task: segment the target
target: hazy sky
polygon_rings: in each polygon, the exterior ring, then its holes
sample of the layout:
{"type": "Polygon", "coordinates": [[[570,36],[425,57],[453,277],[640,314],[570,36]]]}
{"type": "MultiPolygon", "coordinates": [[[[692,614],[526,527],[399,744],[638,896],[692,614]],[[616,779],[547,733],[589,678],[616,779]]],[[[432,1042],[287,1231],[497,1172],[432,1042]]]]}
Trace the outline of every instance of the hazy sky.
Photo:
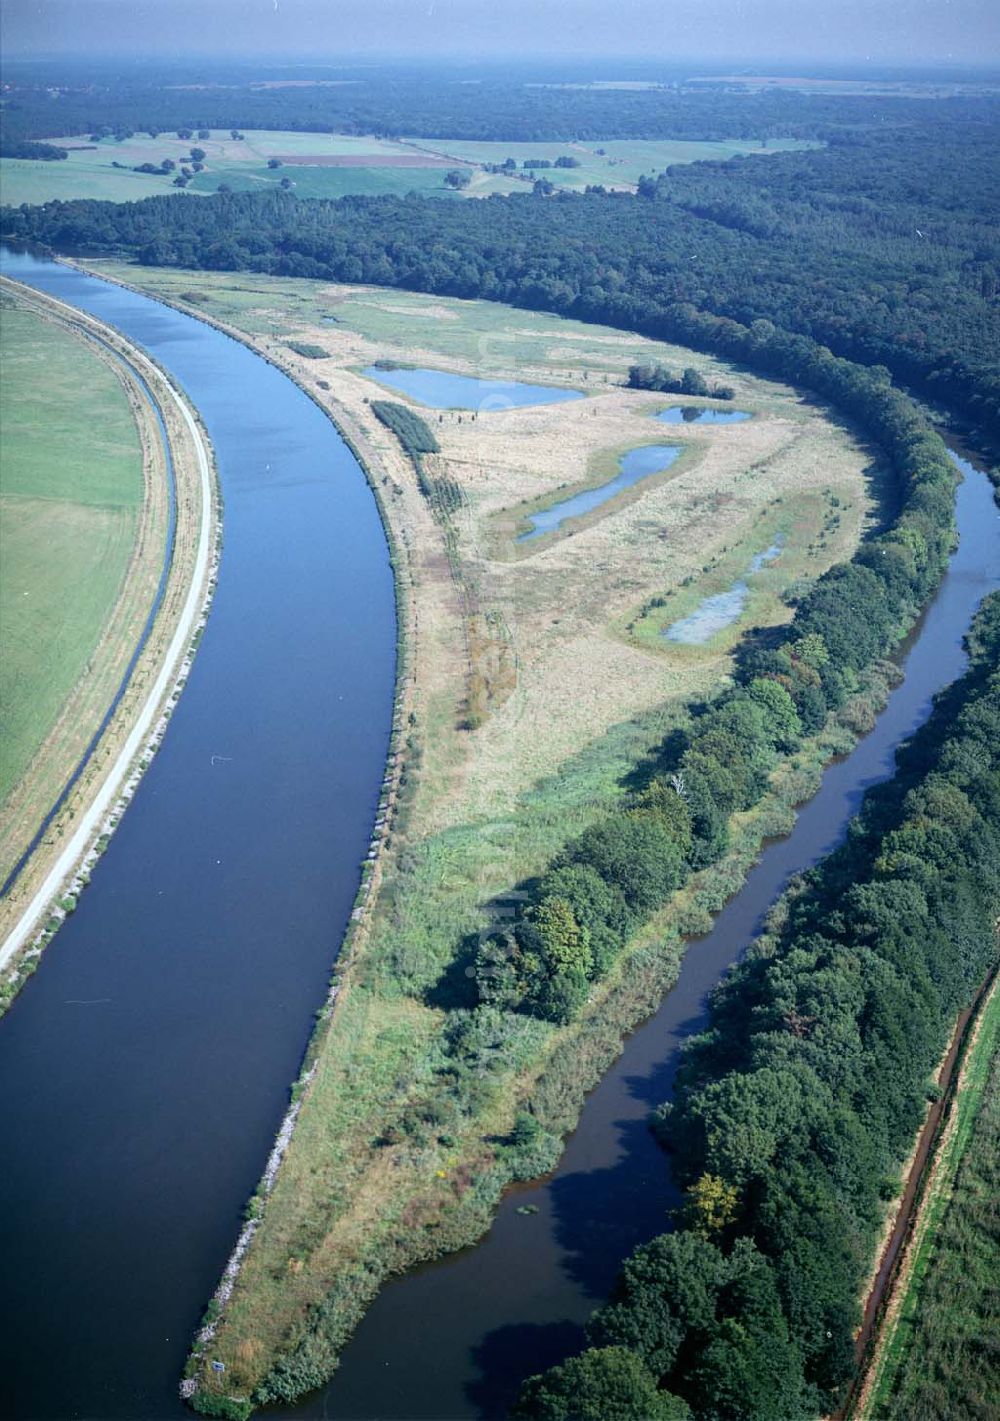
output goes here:
{"type": "Polygon", "coordinates": [[[805,58],[813,61],[868,60],[878,63],[988,64],[1000,61],[1000,3],[996,0],[197,0],[2,0],[0,38],[6,55],[121,53],[169,56],[207,54],[337,57],[343,55],[414,55],[633,56],[668,60],[705,56],[726,63],[805,58]]]}

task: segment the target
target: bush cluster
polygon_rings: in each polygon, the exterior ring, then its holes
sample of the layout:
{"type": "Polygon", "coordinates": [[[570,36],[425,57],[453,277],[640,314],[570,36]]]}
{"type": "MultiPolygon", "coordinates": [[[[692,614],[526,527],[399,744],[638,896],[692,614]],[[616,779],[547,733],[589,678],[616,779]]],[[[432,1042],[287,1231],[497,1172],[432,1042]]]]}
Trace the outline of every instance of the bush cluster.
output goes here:
{"type": "Polygon", "coordinates": [[[734,391],[731,386],[721,385],[711,386],[696,368],[686,367],[679,378],[659,363],[630,365],[627,380],[628,388],[648,390],[666,393],[673,393],[727,400],[733,399],[734,391]]]}

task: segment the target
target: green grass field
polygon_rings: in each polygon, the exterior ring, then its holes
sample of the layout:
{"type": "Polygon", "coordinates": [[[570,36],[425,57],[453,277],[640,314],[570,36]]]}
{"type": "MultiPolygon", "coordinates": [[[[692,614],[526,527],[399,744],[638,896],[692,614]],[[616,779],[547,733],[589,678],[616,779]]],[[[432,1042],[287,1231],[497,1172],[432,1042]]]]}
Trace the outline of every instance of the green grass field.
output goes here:
{"type": "MultiPolygon", "coordinates": [[[[547,159],[553,162],[561,155],[575,157],[581,164],[575,168],[552,168],[527,172],[529,178],[544,177],[560,187],[582,188],[589,184],[619,187],[632,187],[643,174],[650,175],[671,165],[708,160],[724,160],[742,153],[769,154],[818,146],[805,140],[769,139],[764,147],[761,141],[610,140],[581,143],[554,142],[506,143],[413,139],[414,146],[473,163],[502,163],[508,158],[514,158],[520,168],[525,159],[547,159]]],[[[508,180],[511,190],[527,190],[524,181],[508,180]]]]}
{"type": "Polygon", "coordinates": [[[65,700],[86,670],[119,593],[131,556],[144,491],[140,437],[124,391],[113,372],[81,341],[31,313],[9,304],[2,309],[0,408],[0,696],[4,733],[0,746],[0,805],[23,774],[55,723],[65,700]]]}
{"type": "Polygon", "coordinates": [[[73,154],[64,162],[49,162],[3,158],[0,162],[0,201],[3,205],[40,204],[53,200],[98,199],[119,202],[135,201],[150,196],[177,191],[167,176],[158,177],[111,169],[109,158],[73,154]]]}
{"type": "Polygon", "coordinates": [[[120,142],[107,137],[92,145],[87,134],[50,140],[71,150],[66,160],[50,162],[14,159],[0,159],[0,202],[6,205],[89,198],[123,202],[163,193],[178,193],[173,181],[193,146],[205,150],[204,170],[194,175],[185,191],[201,195],[214,193],[222,182],[235,191],[251,191],[289,179],[296,194],[310,198],[418,193],[446,198],[457,194],[444,183],[446,168],[404,166],[418,152],[453,157],[456,166],[468,166],[472,181],[459,196],[482,197],[494,192],[529,191],[529,184],[518,177],[482,172],[477,165],[536,157],[553,159],[566,152],[582,161],[578,169],[548,169],[538,174],[563,187],[582,188],[589,182],[631,188],[642,174],[655,172],[671,164],[732,157],[735,153],[769,153],[815,145],[795,140],[768,139],[766,149],[759,142],[619,141],[586,144],[546,143],[506,144],[417,139],[398,142],[350,135],[251,130],[235,141],[228,131],[214,130],[210,138],[179,139],[174,131],[155,137],[143,132],[120,142]],[[284,157],[352,160],[348,167],[288,162],[272,170],[267,160],[284,157]],[[166,158],[178,166],[168,174],[139,174],[132,169],[143,163],[160,164],[166,158]]]}
{"type": "Polygon", "coordinates": [[[972,1421],[1000,1415],[1000,1371],[996,1364],[1000,1317],[1000,1226],[1000,991],[994,990],[983,1010],[978,1036],[967,1057],[962,1084],[954,1105],[954,1127],[946,1134],[938,1167],[917,1233],[912,1268],[898,1315],[891,1321],[868,1405],[862,1411],[868,1421],[972,1421]]]}
{"type": "Polygon", "coordinates": [[[833,541],[840,526],[840,495],[825,488],[778,495],[769,502],[734,542],[698,577],[641,608],[615,628],[625,639],[647,651],[668,655],[682,665],[696,666],[735,646],[750,625],[772,625],[782,619],[788,587],[811,574],[810,557],[833,541]],[[699,644],[668,643],[663,635],[668,627],[695,612],[706,599],[727,593],[737,582],[745,582],[749,590],[745,606],[729,625],[699,644]],[[780,538],[782,546],[779,556],[750,573],[751,559],[775,543],[780,538]]]}
{"type": "Polygon", "coordinates": [[[385,354],[409,358],[405,352],[415,346],[462,363],[473,374],[547,367],[551,381],[588,388],[592,377],[622,383],[627,363],[658,361],[672,367],[714,368],[706,356],[638,336],[544,313],[512,309],[495,302],[428,297],[423,294],[369,287],[338,287],[316,280],[143,267],[105,260],[86,262],[95,272],[128,281],[168,301],[190,301],[196,309],[255,334],[287,335],[301,325],[327,324],[353,331],[378,344],[385,354]]]}
{"type": "Polygon", "coordinates": [[[266,167],[233,164],[222,180],[218,171],[207,171],[193,177],[187,191],[211,194],[218,190],[220,179],[234,191],[259,191],[265,186],[279,185],[284,178],[290,180],[295,195],[306,198],[337,198],[350,195],[367,196],[404,196],[414,191],[422,195],[454,199],[461,195],[444,184],[444,170],[436,168],[285,166],[274,171],[266,167]]]}
{"type": "Polygon", "coordinates": [[[216,130],[209,139],[180,139],[174,131],[153,137],[140,132],[120,142],[108,137],[93,145],[86,134],[50,140],[70,150],[67,160],[48,162],[13,159],[0,159],[0,201],[7,205],[87,198],[126,202],[157,194],[179,192],[173,181],[193,146],[205,151],[204,171],[195,174],[185,192],[201,194],[214,193],[223,182],[235,190],[254,190],[289,179],[295,192],[304,197],[338,197],[350,194],[375,195],[403,195],[411,191],[443,196],[455,195],[444,183],[445,167],[395,166],[385,160],[414,158],[413,148],[379,138],[309,133],[248,130],[243,139],[233,140],[229,132],[216,130]],[[296,161],[271,170],[267,160],[289,156],[351,159],[350,166],[302,165],[296,161]],[[139,174],[132,169],[144,163],[160,164],[166,158],[178,165],[170,174],[139,174]],[[363,164],[365,158],[375,160],[370,167],[363,164]]]}

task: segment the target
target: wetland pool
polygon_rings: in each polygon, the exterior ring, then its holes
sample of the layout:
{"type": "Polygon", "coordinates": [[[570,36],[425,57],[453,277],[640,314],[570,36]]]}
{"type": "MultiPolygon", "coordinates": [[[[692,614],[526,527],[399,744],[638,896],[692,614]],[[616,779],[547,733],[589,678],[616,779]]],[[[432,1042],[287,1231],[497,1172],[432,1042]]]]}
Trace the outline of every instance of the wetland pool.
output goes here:
{"type": "Polygon", "coordinates": [[[584,398],[583,392],[568,388],[511,381],[482,379],[429,368],[383,368],[373,365],[362,370],[364,375],[435,410],[458,409],[480,412],[495,412],[517,407],[567,402],[584,398]]]}
{"type": "Polygon", "coordinates": [[[631,450],[619,458],[619,473],[608,482],[574,495],[538,512],[528,515],[527,521],[531,524],[530,530],[519,535],[516,541],[524,542],[556,530],[568,519],[578,517],[600,506],[625,489],[654,474],[665,471],[675,462],[681,451],[678,445],[650,445],[631,450]]]}
{"type": "Polygon", "coordinates": [[[653,417],[661,423],[680,424],[727,425],[746,421],[751,418],[751,413],[741,410],[722,410],[692,406],[673,405],[659,412],[653,417]]]}
{"type": "MultiPolygon", "coordinates": [[[[670,641],[686,645],[703,645],[719,632],[733,623],[742,615],[749,593],[749,583],[742,577],[725,591],[705,598],[692,613],[663,629],[660,634],[670,641]]],[[[749,565],[746,576],[751,576],[779,557],[785,540],[780,535],[771,546],[754,556],[749,565]]]]}

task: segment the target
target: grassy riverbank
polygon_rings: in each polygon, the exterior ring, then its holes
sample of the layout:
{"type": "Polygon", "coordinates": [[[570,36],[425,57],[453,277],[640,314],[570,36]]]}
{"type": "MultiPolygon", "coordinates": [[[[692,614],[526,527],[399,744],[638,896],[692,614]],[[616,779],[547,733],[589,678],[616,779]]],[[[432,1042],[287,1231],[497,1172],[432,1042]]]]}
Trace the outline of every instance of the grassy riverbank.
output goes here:
{"type": "MultiPolygon", "coordinates": [[[[36,511],[41,550],[35,558],[4,559],[8,591],[16,574],[45,586],[33,628],[35,647],[47,648],[48,656],[27,657],[41,705],[68,676],[64,659],[79,670],[27,765],[2,805],[0,842],[8,865],[15,862],[79,765],[81,771],[0,905],[0,933],[4,970],[0,992],[0,1008],[4,1010],[37,963],[40,952],[75,903],[159,741],[187,673],[199,618],[204,616],[214,581],[218,523],[206,442],[162,374],[115,331],[43,294],[5,282],[3,295],[35,323],[25,328],[30,370],[38,357],[37,332],[43,329],[83,351],[87,364],[77,372],[80,422],[67,428],[65,409],[48,416],[56,442],[36,438],[35,429],[45,429],[50,388],[34,380],[12,429],[22,442],[13,467],[41,493],[36,511]],[[133,540],[113,588],[114,599],[90,646],[64,648],[66,629],[81,637],[88,604],[86,547],[64,548],[68,570],[50,561],[61,545],[45,539],[63,525],[63,504],[69,491],[105,518],[114,517],[116,490],[125,476],[113,402],[107,406],[108,429],[91,434],[88,392],[103,380],[123,399],[138,450],[139,507],[133,507],[133,540]],[[136,362],[163,418],[173,466],[175,519],[172,547],[166,548],[170,496],[166,451],[156,414],[140,385],[136,362]],[[81,758],[111,705],[140,642],[141,648],[113,713],[86,759],[81,758]],[[147,627],[167,555],[170,561],[156,617],[147,627]]],[[[95,588],[110,595],[106,568],[93,577],[95,588]]],[[[30,602],[32,586],[17,586],[24,601],[30,602]]],[[[81,543],[87,527],[75,521],[81,543]]],[[[23,675],[14,688],[24,694],[23,675]]]]}
{"type": "MultiPolygon", "coordinates": [[[[557,1159],[562,1136],[574,1125],[585,1095],[619,1053],[624,1035],[654,1009],[676,978],[686,934],[708,930],[712,915],[738,887],[766,838],[790,829],[796,804],[815,790],[823,762],[853,743],[851,731],[833,726],[783,767],[766,799],[733,823],[731,848],[722,861],[699,874],[629,943],[576,1022],[561,1028],[524,1018],[497,1019],[463,1043],[457,1066],[454,1035],[467,1024],[461,953],[451,974],[446,947],[478,932],[482,899],[544,865],[572,834],[622,802],[621,779],[670,725],[666,717],[623,728],[530,797],[518,824],[484,825],[480,834],[445,833],[424,846],[414,869],[388,873],[371,935],[362,954],[339,966],[337,1006],[309,1052],[317,1071],[309,1083],[297,1131],[221,1328],[203,1356],[226,1361],[226,1393],[238,1395],[261,1385],[262,1362],[280,1359],[264,1384],[271,1398],[290,1397],[321,1383],[382,1280],[396,1272],[473,1242],[485,1231],[504,1185],[545,1172],[557,1159]],[[515,1123],[528,1100],[538,1132],[519,1145],[515,1123]],[[422,994],[416,979],[426,973],[430,986],[422,994]]],[[[885,690],[876,676],[864,704],[876,708],[885,690]]],[[[199,1405],[211,1411],[211,1394],[201,1393],[199,1405]]]]}
{"type": "Polygon", "coordinates": [[[152,602],[164,555],[167,520],[165,474],[152,412],[122,370],[99,346],[11,294],[5,292],[0,397],[0,513],[0,619],[3,641],[0,682],[4,729],[0,760],[0,881],[5,879],[75,764],[107,708],[152,602]]]}

